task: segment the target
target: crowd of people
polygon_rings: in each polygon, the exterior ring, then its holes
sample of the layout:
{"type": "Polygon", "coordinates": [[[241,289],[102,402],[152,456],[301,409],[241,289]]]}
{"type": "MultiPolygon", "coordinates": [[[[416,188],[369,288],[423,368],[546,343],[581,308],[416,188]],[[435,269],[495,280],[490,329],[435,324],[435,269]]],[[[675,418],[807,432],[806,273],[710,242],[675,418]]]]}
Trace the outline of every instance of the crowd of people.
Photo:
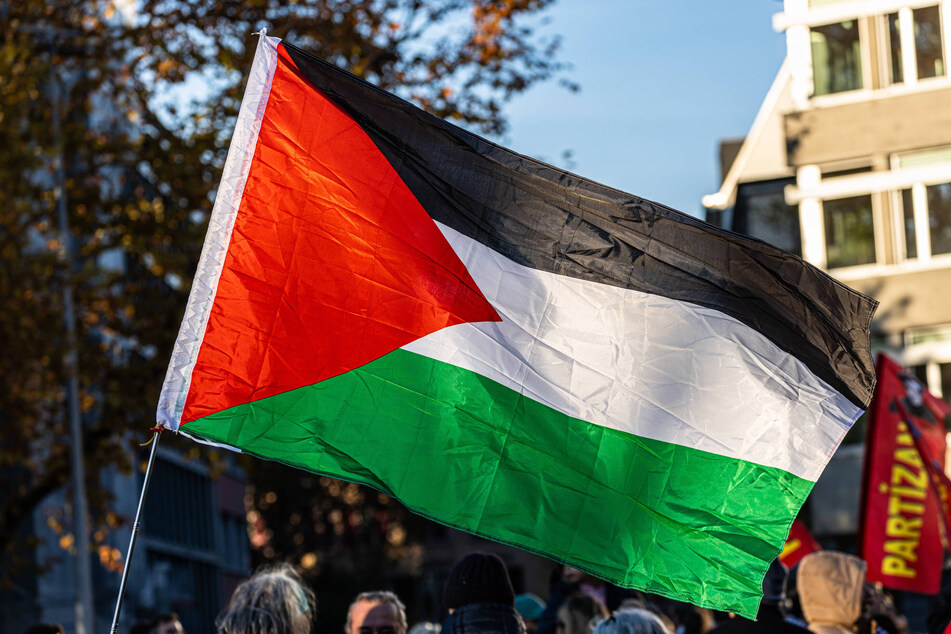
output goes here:
{"type": "MultiPolygon", "coordinates": [[[[873,634],[905,634],[909,628],[887,594],[865,582],[865,561],[846,553],[821,551],[808,555],[790,572],[777,560],[770,566],[763,583],[763,598],[755,621],[636,591],[619,588],[566,566],[553,573],[546,602],[532,594],[516,595],[505,564],[498,555],[478,552],[466,555],[451,569],[442,592],[446,616],[442,623],[422,622],[409,627],[405,606],[396,594],[383,590],[364,592],[353,599],[348,611],[344,634],[700,634],[740,634],[756,632],[834,634],[853,632],[873,634]]],[[[219,634],[312,634],[318,619],[317,599],[292,566],[284,564],[261,569],[236,589],[215,625],[219,634]]],[[[185,634],[177,614],[165,613],[132,626],[131,634],[185,634]]],[[[930,633],[951,633],[951,606],[941,607],[928,619],[930,633]]],[[[29,629],[26,634],[62,634],[62,628],[47,625],[29,629]]]]}

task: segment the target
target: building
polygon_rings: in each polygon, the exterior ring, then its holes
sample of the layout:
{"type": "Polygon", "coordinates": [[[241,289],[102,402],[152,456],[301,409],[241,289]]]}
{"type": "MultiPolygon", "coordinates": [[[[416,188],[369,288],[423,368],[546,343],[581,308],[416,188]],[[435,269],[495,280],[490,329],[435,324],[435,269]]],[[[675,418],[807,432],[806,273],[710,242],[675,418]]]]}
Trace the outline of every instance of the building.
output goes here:
{"type": "MultiPolygon", "coordinates": [[[[832,276],[881,302],[872,325],[873,351],[882,350],[903,365],[913,368],[933,393],[951,398],[951,294],[946,291],[951,285],[951,81],[947,69],[951,0],[784,0],[783,11],[774,16],[773,27],[786,35],[787,55],[744,141],[724,143],[721,148],[722,188],[703,198],[709,222],[768,241],[828,271],[832,276]]],[[[805,511],[818,538],[850,548],[856,527],[864,425],[860,422],[848,437],[817,485],[805,511]]]]}
{"type": "MultiPolygon", "coordinates": [[[[127,631],[134,622],[170,611],[178,612],[186,633],[214,632],[214,621],[236,586],[250,574],[250,550],[246,526],[244,473],[232,467],[214,477],[200,460],[185,460],[179,451],[159,446],[123,601],[119,631],[127,631]]],[[[42,574],[27,574],[14,588],[0,589],[0,633],[18,634],[37,622],[61,623],[67,632],[75,631],[75,556],[62,544],[60,522],[69,522],[68,497],[64,489],[51,494],[34,514],[28,532],[39,539],[31,557],[35,565],[44,567],[42,574]]],[[[110,630],[121,578],[121,563],[125,561],[132,525],[143,481],[143,470],[138,468],[131,477],[111,470],[103,475],[103,485],[115,496],[114,511],[126,521],[92,552],[94,619],[95,632],[110,630]]],[[[143,468],[148,456],[143,449],[139,459],[143,468]]]]}

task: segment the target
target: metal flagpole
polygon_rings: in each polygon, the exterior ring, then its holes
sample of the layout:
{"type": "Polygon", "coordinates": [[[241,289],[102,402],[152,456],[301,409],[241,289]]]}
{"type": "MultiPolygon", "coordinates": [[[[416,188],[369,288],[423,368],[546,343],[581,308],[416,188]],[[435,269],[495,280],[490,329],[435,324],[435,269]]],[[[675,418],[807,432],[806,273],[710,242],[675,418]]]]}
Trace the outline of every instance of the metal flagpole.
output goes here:
{"type": "Polygon", "coordinates": [[[117,598],[111,630],[112,634],[117,633],[121,607],[136,540],[140,527],[141,516],[149,484],[162,429],[161,427],[156,427],[151,442],[151,448],[142,488],[133,524],[129,547],[127,552],[117,598]]]}

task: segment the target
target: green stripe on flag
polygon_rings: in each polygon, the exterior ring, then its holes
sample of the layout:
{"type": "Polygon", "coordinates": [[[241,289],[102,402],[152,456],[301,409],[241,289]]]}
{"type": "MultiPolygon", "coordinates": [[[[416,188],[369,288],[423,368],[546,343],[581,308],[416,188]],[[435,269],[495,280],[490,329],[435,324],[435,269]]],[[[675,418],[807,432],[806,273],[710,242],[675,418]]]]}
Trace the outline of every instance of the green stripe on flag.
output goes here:
{"type": "Polygon", "coordinates": [[[779,553],[791,524],[814,483],[777,469],[669,443],[642,438],[568,417],[475,373],[399,349],[367,365],[321,383],[225,410],[182,426],[184,432],[239,448],[247,453],[378,488],[398,499],[411,509],[448,525],[563,560],[622,586],[676,595],[701,606],[730,606],[733,611],[752,618],[758,610],[762,578],[769,561],[779,553]]]}

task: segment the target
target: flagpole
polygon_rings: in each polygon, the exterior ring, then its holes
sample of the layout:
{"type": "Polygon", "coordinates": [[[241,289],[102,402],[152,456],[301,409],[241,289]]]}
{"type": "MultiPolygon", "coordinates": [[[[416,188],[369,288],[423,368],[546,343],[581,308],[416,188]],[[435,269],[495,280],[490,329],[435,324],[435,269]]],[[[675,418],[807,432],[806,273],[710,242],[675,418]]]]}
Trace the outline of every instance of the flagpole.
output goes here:
{"type": "Polygon", "coordinates": [[[161,427],[155,427],[153,437],[151,441],[151,449],[138,504],[132,528],[132,532],[124,566],[116,603],[113,621],[111,629],[112,634],[117,634],[118,625],[122,602],[136,540],[140,527],[140,520],[149,484],[162,429],[161,427]]]}

